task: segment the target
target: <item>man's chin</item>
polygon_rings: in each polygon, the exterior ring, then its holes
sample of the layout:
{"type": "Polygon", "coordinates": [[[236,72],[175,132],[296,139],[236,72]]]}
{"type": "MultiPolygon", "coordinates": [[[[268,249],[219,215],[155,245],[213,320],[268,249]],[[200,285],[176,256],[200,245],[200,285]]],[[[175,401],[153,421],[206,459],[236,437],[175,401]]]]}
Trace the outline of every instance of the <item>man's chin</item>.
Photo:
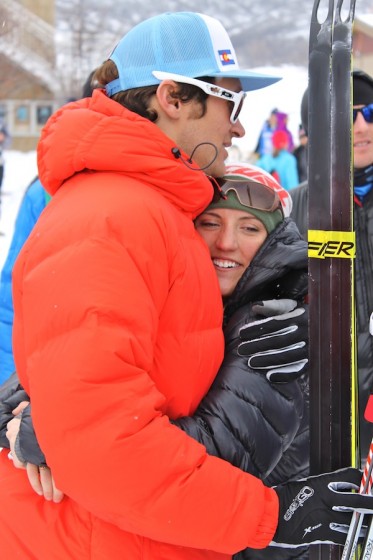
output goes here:
{"type": "Polygon", "coordinates": [[[354,159],[354,168],[357,169],[363,169],[368,166],[373,164],[373,157],[360,158],[355,156],[354,159]]]}
{"type": "Polygon", "coordinates": [[[224,162],[220,163],[218,162],[214,162],[213,164],[208,167],[205,171],[206,174],[215,177],[222,177],[225,175],[226,171],[226,163],[224,162]]]}

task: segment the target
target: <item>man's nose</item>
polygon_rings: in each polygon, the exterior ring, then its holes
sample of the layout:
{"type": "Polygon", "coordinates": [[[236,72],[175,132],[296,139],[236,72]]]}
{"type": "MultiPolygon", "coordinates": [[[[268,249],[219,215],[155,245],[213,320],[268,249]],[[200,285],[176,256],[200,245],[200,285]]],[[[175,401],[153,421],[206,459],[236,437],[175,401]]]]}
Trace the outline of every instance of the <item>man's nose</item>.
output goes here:
{"type": "Polygon", "coordinates": [[[242,124],[240,119],[238,119],[237,122],[232,125],[232,128],[233,136],[237,138],[242,138],[245,134],[245,129],[242,124]]]}

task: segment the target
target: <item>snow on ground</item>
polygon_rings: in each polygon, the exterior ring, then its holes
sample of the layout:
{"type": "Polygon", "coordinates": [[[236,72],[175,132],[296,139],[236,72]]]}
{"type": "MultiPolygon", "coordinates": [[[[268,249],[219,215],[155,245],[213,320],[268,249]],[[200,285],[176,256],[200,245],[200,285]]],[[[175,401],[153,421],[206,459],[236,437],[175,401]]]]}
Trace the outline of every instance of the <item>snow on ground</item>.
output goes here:
{"type": "MultiPolygon", "coordinates": [[[[293,134],[295,143],[297,143],[297,132],[300,121],[300,105],[302,96],[307,86],[307,70],[303,68],[286,66],[274,68],[270,67],[257,68],[253,71],[283,77],[281,81],[267,88],[249,93],[245,102],[241,115],[241,121],[246,130],[245,138],[234,140],[234,144],[239,147],[243,156],[248,157],[255,147],[259,133],[264,121],[274,107],[289,114],[289,121],[288,126],[293,134]]],[[[11,150],[5,151],[5,172],[2,190],[4,194],[1,198],[0,233],[5,234],[0,236],[0,271],[6,257],[13,233],[14,221],[23,195],[28,185],[37,173],[36,152],[30,152],[24,153],[11,150]]]]}

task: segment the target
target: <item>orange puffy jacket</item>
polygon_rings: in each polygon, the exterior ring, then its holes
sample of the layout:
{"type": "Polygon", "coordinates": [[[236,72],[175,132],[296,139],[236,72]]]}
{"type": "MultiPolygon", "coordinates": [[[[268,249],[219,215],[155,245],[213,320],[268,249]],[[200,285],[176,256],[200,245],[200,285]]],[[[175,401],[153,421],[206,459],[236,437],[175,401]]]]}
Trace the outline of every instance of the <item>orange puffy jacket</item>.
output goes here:
{"type": "Polygon", "coordinates": [[[96,91],[93,97],[62,107],[45,125],[37,152],[41,182],[53,197],[37,223],[16,264],[14,274],[14,353],[21,382],[31,397],[36,433],[59,488],[67,494],[61,504],[49,503],[31,491],[24,472],[13,468],[5,453],[0,454],[0,538],[2,557],[41,560],[198,560],[227,559],[240,548],[265,546],[271,539],[277,524],[277,501],[276,492],[224,461],[206,454],[206,449],[168,421],[192,413],[212,383],[223,356],[222,312],[219,288],[206,246],[193,229],[193,220],[212,198],[212,187],[204,175],[188,169],[170,152],[174,144],[154,125],[96,91]]]}

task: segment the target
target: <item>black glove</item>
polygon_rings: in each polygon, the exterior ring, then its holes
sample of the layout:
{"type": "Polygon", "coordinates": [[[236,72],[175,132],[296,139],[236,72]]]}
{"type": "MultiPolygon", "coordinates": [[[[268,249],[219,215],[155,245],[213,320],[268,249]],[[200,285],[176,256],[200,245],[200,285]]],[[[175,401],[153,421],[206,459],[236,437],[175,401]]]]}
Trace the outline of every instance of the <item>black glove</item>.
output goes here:
{"type": "Polygon", "coordinates": [[[0,387],[0,447],[9,448],[9,442],[6,436],[7,427],[7,423],[14,418],[12,411],[23,401],[30,399],[19,383],[18,377],[16,373],[13,373],[0,387]]]}
{"type": "Polygon", "coordinates": [[[238,346],[238,355],[248,358],[248,364],[252,369],[263,371],[270,382],[285,382],[292,381],[305,373],[308,367],[308,306],[304,304],[299,304],[294,300],[281,299],[264,301],[253,304],[252,309],[259,316],[266,317],[244,325],[240,330],[240,338],[243,342],[238,346]]]}
{"type": "MultiPolygon", "coordinates": [[[[297,481],[283,484],[273,488],[279,496],[279,521],[277,529],[270,546],[295,548],[310,544],[335,544],[344,545],[351,520],[353,509],[359,513],[373,514],[373,496],[369,494],[352,493],[351,490],[359,490],[362,472],[351,467],[329,473],[322,474],[297,481]]],[[[363,526],[359,537],[361,542],[366,530],[366,526],[363,526]]]]}
{"type": "Polygon", "coordinates": [[[15,451],[17,456],[20,461],[37,465],[46,465],[46,459],[38,443],[34,429],[32,419],[32,406],[30,403],[22,412],[20,427],[18,435],[15,444],[15,451]]]}

